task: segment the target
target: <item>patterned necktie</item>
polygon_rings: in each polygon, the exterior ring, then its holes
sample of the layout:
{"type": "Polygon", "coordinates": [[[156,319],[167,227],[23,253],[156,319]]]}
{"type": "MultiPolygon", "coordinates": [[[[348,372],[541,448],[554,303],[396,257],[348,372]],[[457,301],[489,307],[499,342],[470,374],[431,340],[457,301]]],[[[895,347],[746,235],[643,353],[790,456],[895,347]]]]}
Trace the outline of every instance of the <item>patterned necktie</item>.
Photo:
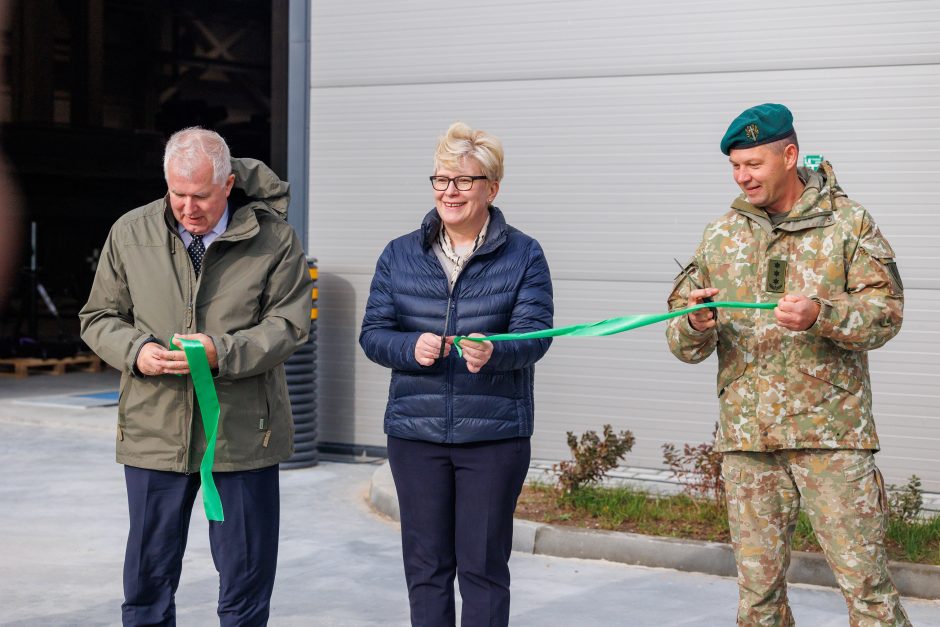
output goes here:
{"type": "Polygon", "coordinates": [[[192,234],[192,241],[187,250],[192,261],[195,272],[198,275],[200,271],[206,248],[203,243],[203,235],[198,235],[192,234]]]}

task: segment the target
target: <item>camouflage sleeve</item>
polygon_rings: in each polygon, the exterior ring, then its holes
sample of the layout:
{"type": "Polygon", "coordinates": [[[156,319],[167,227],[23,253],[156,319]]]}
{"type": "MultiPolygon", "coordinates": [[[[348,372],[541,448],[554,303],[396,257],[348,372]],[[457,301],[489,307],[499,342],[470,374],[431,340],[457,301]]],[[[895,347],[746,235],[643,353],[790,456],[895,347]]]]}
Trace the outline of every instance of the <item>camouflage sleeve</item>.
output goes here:
{"type": "MultiPolygon", "coordinates": [[[[687,363],[698,363],[706,359],[714,350],[717,344],[717,332],[715,328],[701,333],[690,326],[688,316],[681,316],[668,321],[666,327],[666,336],[668,345],[672,353],[679,359],[687,363]]],[[[704,264],[700,259],[701,246],[695,256],[675,278],[672,290],[667,300],[669,312],[687,306],[689,292],[693,289],[689,276],[695,277],[700,285],[708,285],[704,264]]]]}
{"type": "Polygon", "coordinates": [[[863,216],[859,241],[852,258],[847,260],[846,291],[829,299],[814,299],[821,304],[820,314],[809,332],[825,337],[846,350],[871,350],[882,346],[899,332],[903,317],[903,286],[894,257],[894,252],[866,210],[863,216]]]}

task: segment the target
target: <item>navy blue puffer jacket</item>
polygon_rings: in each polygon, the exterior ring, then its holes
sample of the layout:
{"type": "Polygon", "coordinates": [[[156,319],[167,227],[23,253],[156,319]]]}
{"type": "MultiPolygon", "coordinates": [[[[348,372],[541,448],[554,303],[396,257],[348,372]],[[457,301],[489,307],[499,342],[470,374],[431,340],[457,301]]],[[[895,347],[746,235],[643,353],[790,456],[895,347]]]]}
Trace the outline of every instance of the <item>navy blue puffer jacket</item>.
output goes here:
{"type": "Polygon", "coordinates": [[[380,256],[371,287],[359,341],[369,359],[392,370],[389,396],[384,422],[385,433],[396,437],[440,443],[462,443],[532,435],[534,418],[534,364],[549,349],[551,339],[495,342],[492,357],[477,375],[469,372],[456,350],[427,368],[418,364],[413,353],[420,334],[468,335],[477,332],[489,335],[506,332],[526,332],[550,328],[553,323],[553,296],[549,267],[537,241],[507,224],[500,210],[490,206],[491,217],[486,239],[464,267],[449,299],[448,278],[431,245],[442,224],[435,209],[426,216],[420,229],[391,241],[380,256]],[[448,329],[444,329],[448,301],[451,307],[448,329]]]}

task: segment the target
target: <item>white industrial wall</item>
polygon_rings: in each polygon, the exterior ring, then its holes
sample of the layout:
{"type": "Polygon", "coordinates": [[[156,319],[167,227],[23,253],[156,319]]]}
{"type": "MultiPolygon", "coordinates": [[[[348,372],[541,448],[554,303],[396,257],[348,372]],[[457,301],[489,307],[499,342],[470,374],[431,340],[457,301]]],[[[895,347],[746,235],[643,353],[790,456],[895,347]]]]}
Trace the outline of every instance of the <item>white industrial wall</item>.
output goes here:
{"type": "MultiPolygon", "coordinates": [[[[388,240],[414,229],[434,203],[427,178],[437,137],[457,118],[500,136],[506,147],[506,175],[497,202],[511,223],[541,241],[553,271],[557,325],[663,310],[676,270],[672,257],[688,258],[707,222],[724,212],[737,191],[718,142],[731,118],[752,103],[784,102],[793,110],[803,153],[824,153],[850,195],[868,207],[896,249],[907,293],[905,328],[892,343],[871,355],[876,417],[883,449],[878,459],[890,483],[917,473],[928,490],[940,491],[940,210],[940,4],[932,1],[684,2],[575,1],[444,3],[423,0],[346,2],[322,0],[311,6],[310,163],[310,253],[320,259],[319,412],[321,441],[383,446],[382,422],[389,372],[364,358],[356,342],[375,260],[388,240]]],[[[667,350],[661,324],[610,338],[558,339],[536,369],[536,428],[532,456],[543,459],[566,458],[565,432],[599,428],[605,423],[633,431],[638,441],[626,464],[660,468],[662,443],[708,441],[717,413],[714,357],[697,367],[680,363],[667,350]]]]}

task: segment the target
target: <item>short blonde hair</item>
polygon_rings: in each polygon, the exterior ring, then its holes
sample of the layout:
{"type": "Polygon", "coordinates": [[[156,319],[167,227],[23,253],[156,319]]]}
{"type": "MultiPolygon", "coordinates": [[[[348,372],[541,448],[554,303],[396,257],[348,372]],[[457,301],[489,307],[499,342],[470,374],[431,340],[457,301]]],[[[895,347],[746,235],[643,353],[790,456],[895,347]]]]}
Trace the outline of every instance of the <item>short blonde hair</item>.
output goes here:
{"type": "Polygon", "coordinates": [[[501,141],[496,137],[484,131],[472,129],[463,122],[457,121],[450,125],[445,135],[439,140],[434,159],[434,166],[436,170],[441,168],[458,169],[467,158],[472,158],[479,164],[484,175],[490,180],[501,181],[504,173],[504,153],[501,141]]]}

